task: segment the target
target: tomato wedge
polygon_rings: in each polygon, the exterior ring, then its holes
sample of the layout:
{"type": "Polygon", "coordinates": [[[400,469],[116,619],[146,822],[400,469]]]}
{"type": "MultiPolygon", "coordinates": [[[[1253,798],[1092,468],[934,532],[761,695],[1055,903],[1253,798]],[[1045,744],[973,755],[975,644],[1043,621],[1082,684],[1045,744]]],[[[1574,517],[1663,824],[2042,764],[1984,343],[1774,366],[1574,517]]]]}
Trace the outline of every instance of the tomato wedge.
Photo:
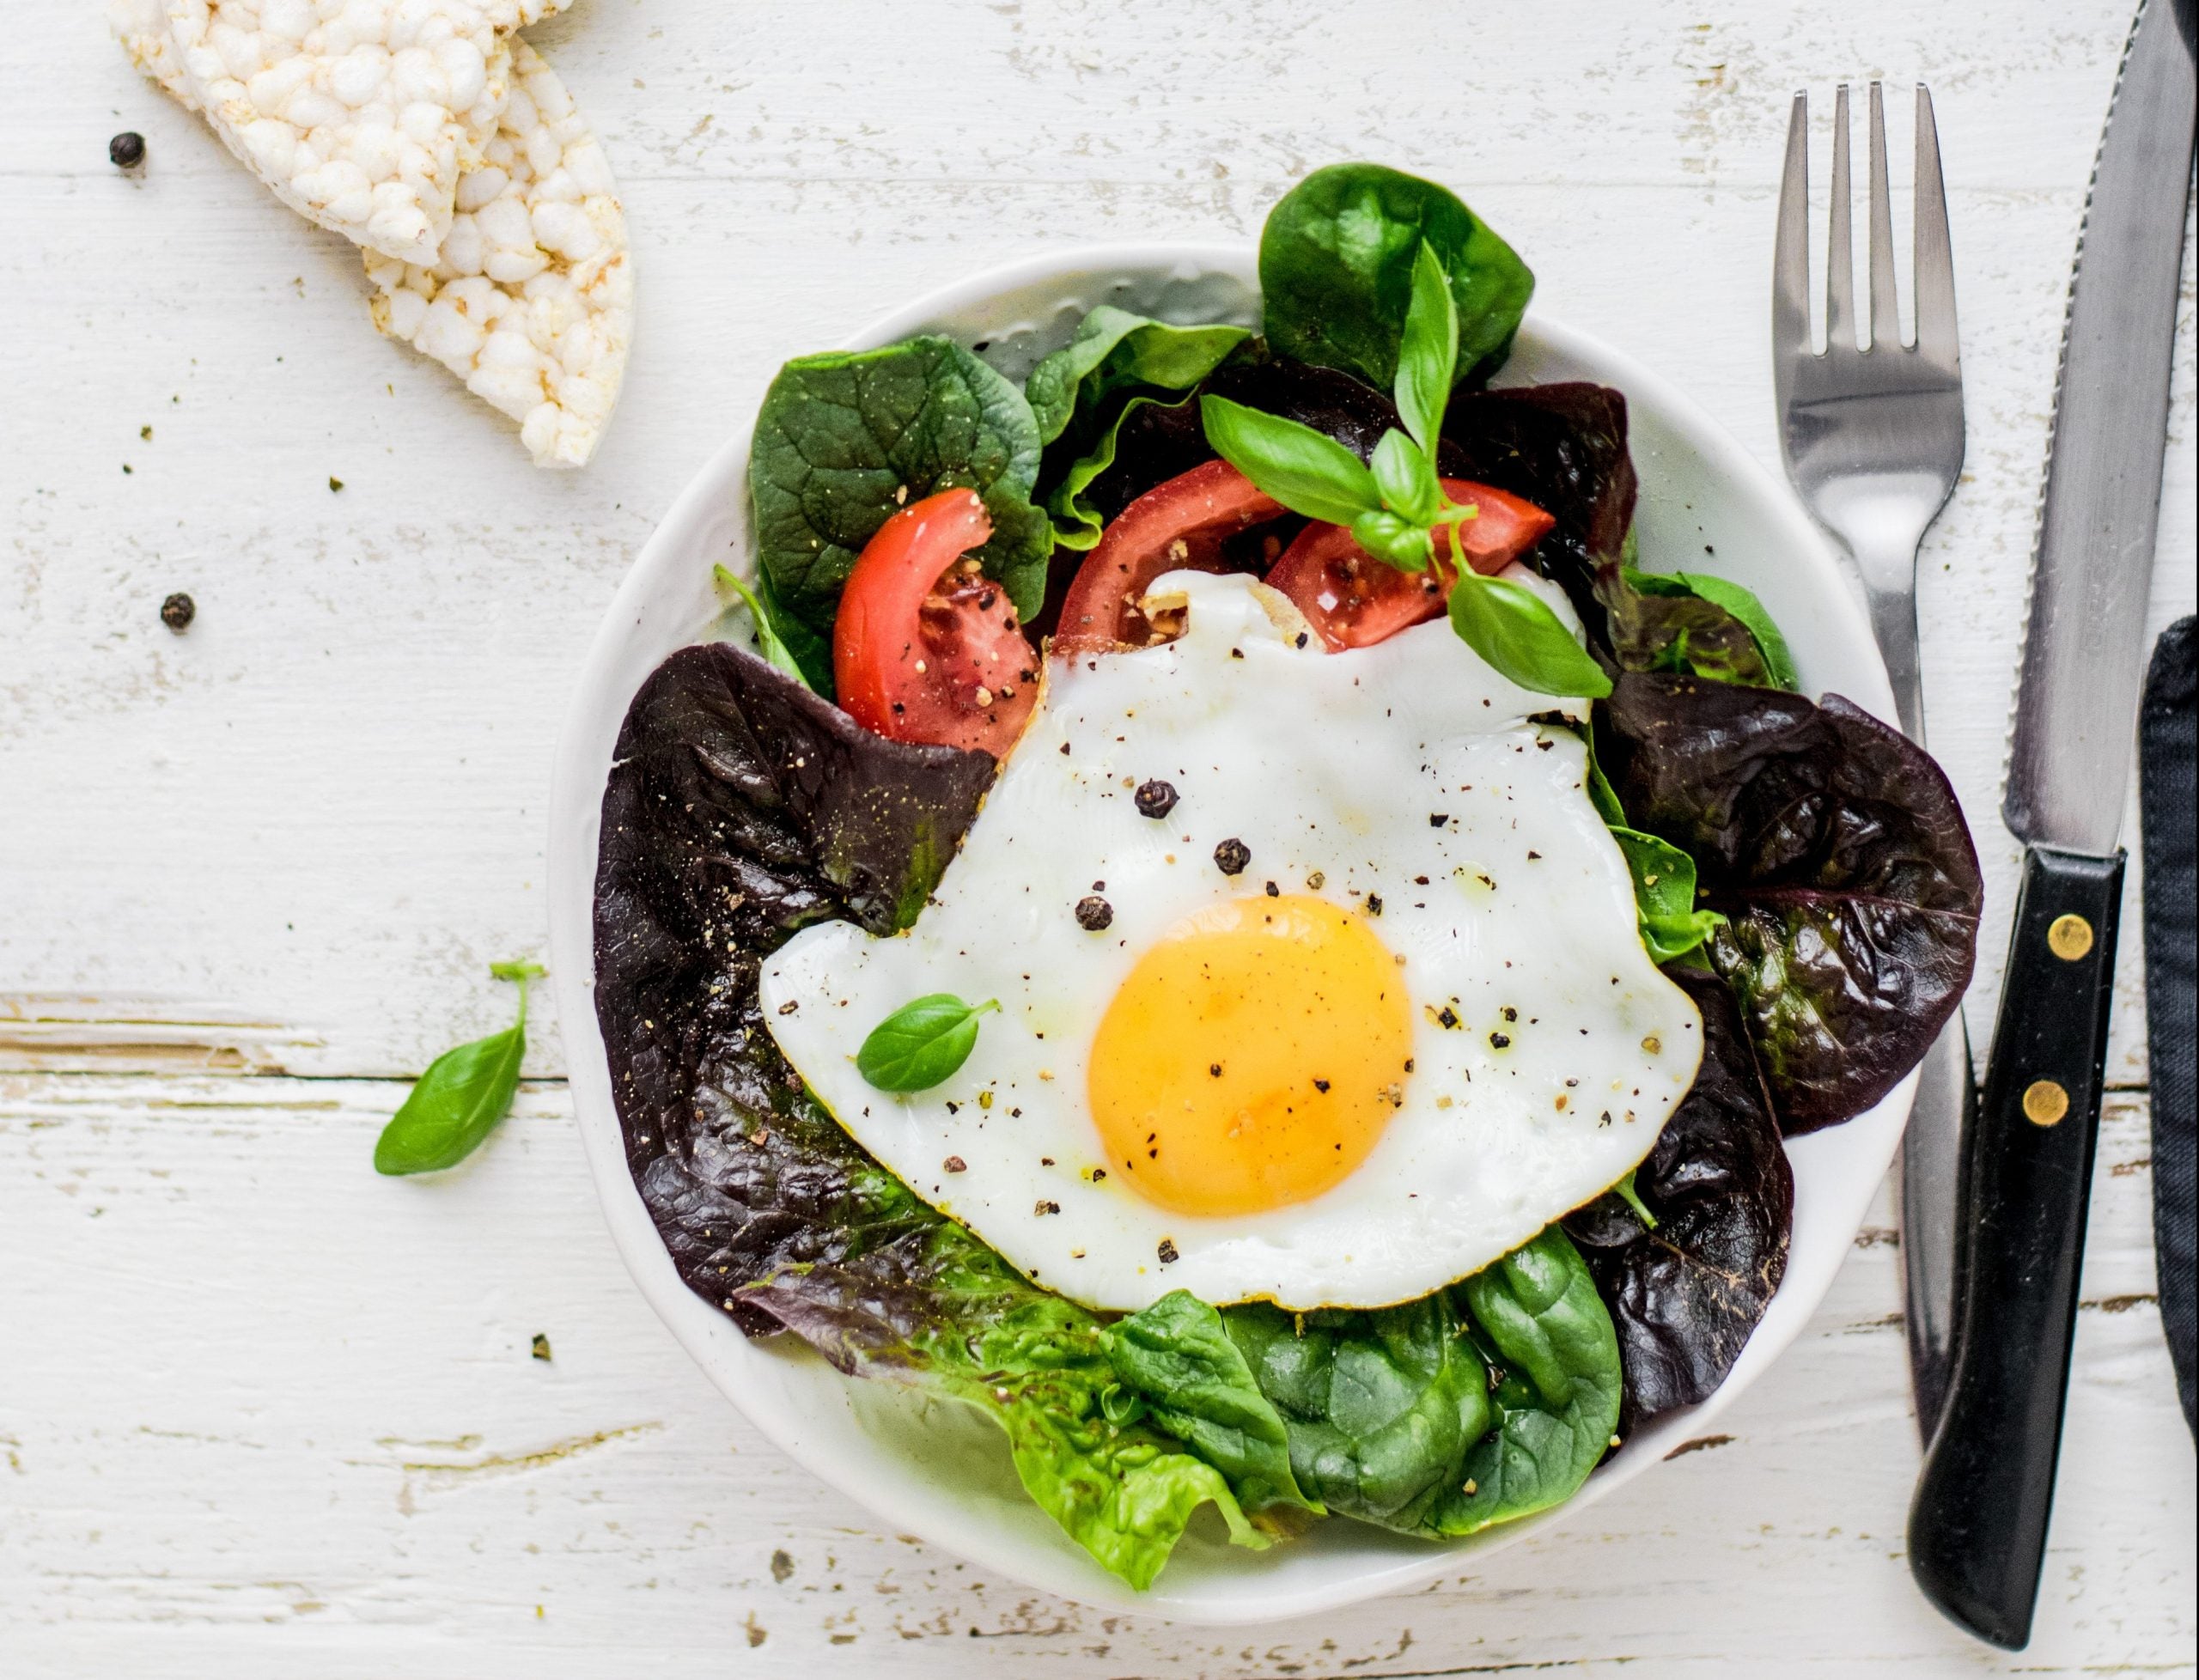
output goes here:
{"type": "Polygon", "coordinates": [[[1555,527],[1554,516],[1521,498],[1469,481],[1445,479],[1443,490],[1453,503],[1476,505],[1477,517],[1447,528],[1457,539],[1437,534],[1438,556],[1428,571],[1416,574],[1404,572],[1366,553],[1344,527],[1319,523],[1307,527],[1264,580],[1294,601],[1331,652],[1369,646],[1442,612],[1447,604],[1459,552],[1477,574],[1494,575],[1532,548],[1555,527]]]}
{"type": "Polygon", "coordinates": [[[1038,660],[1004,592],[965,556],[990,538],[991,522],[975,491],[961,488],[935,494],[897,513],[880,527],[860,555],[844,586],[834,628],[834,670],[839,703],[858,723],[892,740],[982,750],[1002,758],[1024,729],[1038,698],[1038,660]]]}
{"type": "Polygon", "coordinates": [[[1056,641],[1067,651],[1146,646],[1160,637],[1139,609],[1138,602],[1154,579],[1169,571],[1186,569],[1220,573],[1246,569],[1223,550],[1227,541],[1261,524],[1285,517],[1287,511],[1226,462],[1217,459],[1168,480],[1138,498],[1112,521],[1076,574],[1063,605],[1056,641]]]}

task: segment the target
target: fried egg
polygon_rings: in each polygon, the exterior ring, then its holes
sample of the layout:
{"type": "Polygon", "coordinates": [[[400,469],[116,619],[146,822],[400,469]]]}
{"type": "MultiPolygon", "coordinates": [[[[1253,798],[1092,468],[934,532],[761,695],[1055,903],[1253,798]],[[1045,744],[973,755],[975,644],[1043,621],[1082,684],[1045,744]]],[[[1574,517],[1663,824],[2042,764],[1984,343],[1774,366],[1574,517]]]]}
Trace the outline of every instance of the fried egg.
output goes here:
{"type": "MultiPolygon", "coordinates": [[[[1519,689],[1493,671],[1439,618],[1362,650],[1328,654],[1283,600],[1247,577],[1174,574],[1154,591],[1181,600],[1184,634],[1154,648],[1053,661],[1047,696],[916,926],[882,940],[842,922],[804,929],[764,965],[764,1015],[783,1051],[844,1128],[928,1202],[963,1223],[1037,1282],[1095,1308],[1135,1311],[1180,1287],[1214,1304],[1264,1298],[1291,1310],[1413,1300],[1483,1268],[1619,1179],[1644,1157],[1696,1072],[1703,1033],[1696,1009],[1641,946],[1628,867],[1587,795],[1584,742],[1552,712],[1584,718],[1586,705],[1519,689]],[[961,1068],[934,1089],[895,1095],[866,1083],[855,1056],[868,1031],[907,1001],[938,991],[997,1004],[961,1068]]],[[[1571,624],[1562,593],[1515,568],[1571,624]]]]}

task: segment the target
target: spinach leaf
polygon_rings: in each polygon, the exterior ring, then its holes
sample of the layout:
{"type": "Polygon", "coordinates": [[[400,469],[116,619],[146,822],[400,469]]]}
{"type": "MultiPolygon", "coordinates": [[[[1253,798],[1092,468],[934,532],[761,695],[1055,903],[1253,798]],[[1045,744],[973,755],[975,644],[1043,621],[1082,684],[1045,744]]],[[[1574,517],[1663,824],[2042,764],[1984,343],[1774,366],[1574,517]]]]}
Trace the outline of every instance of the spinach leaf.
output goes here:
{"type": "Polygon", "coordinates": [[[938,993],[920,997],[892,1012],[867,1035],[856,1057],[858,1071],[875,1088],[891,1093],[928,1090],[947,1080],[963,1065],[974,1048],[981,1016],[998,1010],[996,999],[972,1006],[952,994],[938,993]]]}
{"type": "Polygon", "coordinates": [[[754,588],[722,563],[714,567],[714,578],[722,592],[732,593],[746,611],[752,636],[761,656],[774,667],[801,681],[807,682],[801,663],[783,637],[771,611],[754,588]]]}
{"type": "Polygon", "coordinates": [[[1620,1352],[1612,1324],[1586,1264],[1562,1229],[1553,1225],[1532,1241],[1465,1281],[1460,1290],[1492,1368],[1495,1429],[1474,1440],[1465,1458],[1463,1480],[1449,1488],[1433,1516],[1436,1532],[1460,1536],[1556,1505],[1573,1495],[1614,1442],[1623,1391],[1620,1352]]]}
{"type": "Polygon", "coordinates": [[[1087,313],[1069,344],[1043,359],[1026,380],[1025,389],[1043,445],[1061,438],[1080,411],[1090,414],[1122,390],[1151,387],[1179,392],[1191,389],[1252,335],[1249,328],[1222,325],[1181,326],[1101,304],[1087,313]]]}
{"type": "Polygon", "coordinates": [[[1695,1001],[1703,1021],[1703,1053],[1695,1081],[1632,1178],[1635,1194],[1655,1222],[1653,1229],[1616,1195],[1605,1196],[1563,1221],[1593,1275],[1617,1330],[1625,1381],[1621,1433],[1630,1433],[1649,1417],[1708,1397],[1725,1379],[1783,1278],[1792,1221],[1793,1178],[1770,1099],[1732,994],[1714,975],[1676,967],[1666,972],[1695,1001]]]}
{"type": "Polygon", "coordinates": [[[1256,1380],[1287,1424],[1292,1468],[1298,1485],[1328,1510],[1407,1532],[1433,1533],[1430,1513],[1459,1485],[1466,1453],[1489,1426],[1490,1409],[1487,1369],[1462,1331],[1458,1309],[1447,1292],[1404,1305],[1371,1311],[1323,1310],[1294,1316],[1263,1302],[1228,1307],[1221,1316],[1256,1380]]]}
{"type": "Polygon", "coordinates": [[[1200,1458],[1223,1472],[1241,1507],[1250,1513],[1282,1504],[1319,1513],[1322,1507],[1305,1498],[1293,1476],[1285,1423],[1258,1385],[1245,1359],[1215,1308],[1181,1289],[1114,1324],[1110,1347],[1115,1373],[1161,1427],[1191,1446],[1200,1458]]]}
{"type": "Polygon", "coordinates": [[[1523,688],[1542,694],[1598,697],[1610,691],[1610,679],[1542,598],[1519,582],[1495,577],[1484,578],[1467,569],[1462,570],[1451,593],[1447,612],[1456,632],[1498,673],[1523,688]]]}
{"type": "Polygon", "coordinates": [[[1047,516],[1032,501],[1041,453],[1037,426],[1022,392],[971,352],[943,337],[921,336],[875,351],[829,353],[792,360],[776,376],[759,411],[749,461],[759,563],[775,603],[828,642],[840,590],[862,547],[898,508],[947,488],[978,490],[994,531],[978,557],[1026,619],[1041,606],[1052,542],[1047,516]]]}
{"type": "Polygon", "coordinates": [[[442,1053],[428,1067],[378,1138],[373,1161],[377,1172],[393,1177],[442,1170],[455,1165],[475,1150],[507,1113],[515,1093],[524,1051],[527,983],[545,971],[534,963],[515,962],[490,965],[491,977],[515,983],[519,989],[518,1017],[512,1027],[442,1053]]]}
{"type": "Polygon", "coordinates": [[[1408,312],[1413,264],[1423,240],[1447,274],[1457,310],[1457,364],[1468,381],[1484,381],[1504,361],[1533,289],[1533,276],[1512,249],[1449,192],[1438,185],[1374,164],[1352,163],[1318,169],[1274,206],[1264,227],[1258,259],[1267,338],[1279,352],[1305,362],[1346,370],[1386,391],[1396,375],[1408,312]]]}
{"type": "Polygon", "coordinates": [[[748,1334],[789,1330],[848,1373],[905,1382],[982,1409],[1000,1423],[1031,1495],[1106,1567],[1140,1586],[1152,1580],[1197,1504],[1213,1501],[1240,1544],[1263,1546],[1219,1471],[1138,1419],[1111,1420],[1103,1399],[1118,1385],[1107,1329],[1085,1310],[1037,1287],[870,1159],[815,1099],[773,1044],[758,996],[760,961],[801,926],[840,916],[881,934],[912,922],[965,832],[995,770],[987,754],[885,741],[742,649],[720,643],[674,653],[642,686],[623,724],[604,800],[596,891],[597,1003],[631,1174],[684,1281],[748,1334]]]}
{"type": "Polygon", "coordinates": [[[1837,695],[1817,705],[1800,696],[1681,676],[1631,673],[1622,675],[1593,720],[1599,760],[1633,825],[1684,850],[1696,862],[1703,904],[1727,919],[1709,935],[1706,955],[1738,997],[1783,1130],[1790,1135],[1842,1122],[1875,1103],[1914,1066],[1958,1002],[1973,968],[1982,887],[1974,847],[1946,777],[1921,748],[1837,695]]]}
{"type": "Polygon", "coordinates": [[[1608,1447],[1621,1401],[1620,1354],[1611,1324],[1583,1261],[1562,1231],[1554,1227],[1455,1288],[1400,1306],[1368,1312],[1331,1310],[1292,1316],[1263,1303],[1227,1308],[1222,1317],[1253,1374],[1286,1421],[1297,1482],[1330,1510],[1409,1533],[1455,1537],[1541,1509],[1571,1496],[1608,1447]]]}

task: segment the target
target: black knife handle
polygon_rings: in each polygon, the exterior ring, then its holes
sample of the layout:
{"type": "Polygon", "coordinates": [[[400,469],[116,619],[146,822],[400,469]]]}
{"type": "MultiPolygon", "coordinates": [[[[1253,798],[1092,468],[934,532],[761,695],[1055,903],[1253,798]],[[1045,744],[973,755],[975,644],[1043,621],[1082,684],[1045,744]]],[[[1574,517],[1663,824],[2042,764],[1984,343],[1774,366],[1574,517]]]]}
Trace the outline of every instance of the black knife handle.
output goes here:
{"type": "Polygon", "coordinates": [[[1956,1276],[1959,1326],[1947,1402],[1917,1484],[1907,1528],[1911,1571],[1928,1598],[1958,1623],[1997,1647],[2020,1649],[2029,1638],[2051,1505],[2077,1304],[2080,1261],[2100,1105],[2123,862],[2035,846],[2027,850],[2006,979],[1985,1080],[1965,1154],[1960,1217],[1968,1226],[1956,1276]]]}

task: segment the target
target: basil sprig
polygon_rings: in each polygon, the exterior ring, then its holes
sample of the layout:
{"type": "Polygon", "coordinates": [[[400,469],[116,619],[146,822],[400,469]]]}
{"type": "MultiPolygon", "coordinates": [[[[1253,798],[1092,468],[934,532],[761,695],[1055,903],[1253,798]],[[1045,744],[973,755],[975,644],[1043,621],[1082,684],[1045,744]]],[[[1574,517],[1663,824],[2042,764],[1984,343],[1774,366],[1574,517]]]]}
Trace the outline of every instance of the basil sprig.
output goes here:
{"type": "MultiPolygon", "coordinates": [[[[1313,428],[1209,394],[1200,399],[1206,439],[1219,454],[1274,500],[1310,519],[1348,527],[1362,549],[1404,572],[1425,571],[1435,556],[1435,530],[1477,517],[1476,506],[1453,502],[1445,495],[1434,462],[1457,365],[1459,320],[1452,289],[1440,261],[1423,240],[1413,260],[1410,298],[1400,339],[1393,393],[1405,430],[1386,430],[1368,462],[1313,428]]],[[[1514,581],[1484,577],[1462,564],[1450,599],[1450,620],[1458,635],[1500,674],[1532,692],[1595,698],[1610,693],[1610,679],[1540,595],[1514,581]]]]}
{"type": "Polygon", "coordinates": [[[519,1016],[509,1029],[446,1051],[429,1065],[378,1138],[373,1161],[377,1172],[397,1177],[454,1166],[476,1149],[507,1113],[515,1093],[524,1051],[527,982],[545,973],[543,968],[528,961],[492,964],[491,976],[519,987],[519,1016]]]}
{"type": "Polygon", "coordinates": [[[1000,1008],[996,999],[972,1006],[953,994],[942,993],[921,996],[891,1013],[868,1035],[856,1056],[857,1070],[874,1088],[903,1093],[929,1089],[943,1082],[959,1070],[975,1047],[980,1017],[1000,1008]]]}

